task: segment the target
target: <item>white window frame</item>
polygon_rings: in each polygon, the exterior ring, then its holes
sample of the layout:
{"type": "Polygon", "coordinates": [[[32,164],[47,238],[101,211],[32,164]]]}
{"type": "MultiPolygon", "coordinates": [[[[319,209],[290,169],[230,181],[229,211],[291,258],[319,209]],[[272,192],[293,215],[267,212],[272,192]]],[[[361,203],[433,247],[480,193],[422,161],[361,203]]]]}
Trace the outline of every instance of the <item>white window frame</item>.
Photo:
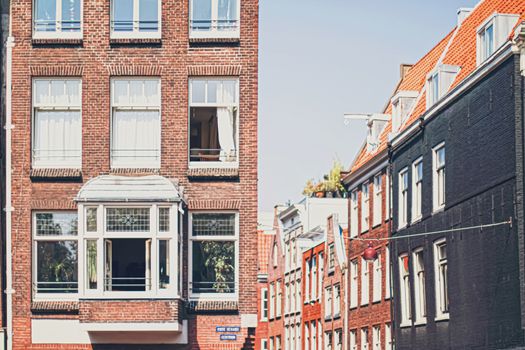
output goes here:
{"type": "Polygon", "coordinates": [[[363,258],[361,258],[361,306],[368,305],[370,296],[369,297],[370,291],[370,275],[369,270],[370,270],[368,262],[363,258]]]}
{"type": "Polygon", "coordinates": [[[276,318],[280,318],[282,315],[282,285],[281,280],[277,280],[276,283],[276,318]]]}
{"type": "Polygon", "coordinates": [[[408,206],[409,188],[409,183],[408,176],[409,178],[408,168],[406,167],[399,171],[398,178],[398,186],[399,190],[398,195],[398,230],[403,228],[407,226],[408,220],[408,214],[409,210],[408,206]],[[405,182],[404,177],[407,176],[406,183],[406,189],[405,186],[405,182]]]}
{"type": "Polygon", "coordinates": [[[385,222],[391,219],[392,217],[392,211],[391,209],[393,204],[392,201],[392,194],[391,178],[390,174],[391,174],[389,167],[387,167],[385,178],[386,178],[385,183],[385,222]]]}
{"type": "Polygon", "coordinates": [[[412,256],[414,280],[415,306],[415,324],[426,324],[426,293],[425,278],[426,274],[424,260],[424,252],[422,247],[416,249],[412,252],[412,256]],[[419,261],[421,257],[422,261],[419,261]]]}
{"type": "Polygon", "coordinates": [[[392,335],[391,324],[390,323],[386,323],[385,326],[385,350],[393,350],[393,342],[392,335]]]}
{"type": "Polygon", "coordinates": [[[422,210],[423,188],[423,158],[421,157],[412,163],[412,202],[411,209],[412,207],[411,220],[412,223],[419,221],[422,217],[422,210]],[[420,166],[422,170],[422,174],[421,178],[418,178],[418,167],[420,166]]]}
{"type": "MultiPolygon", "coordinates": [[[[188,98],[188,134],[191,129],[191,108],[207,107],[212,108],[228,107],[233,108],[235,114],[236,124],[235,136],[236,142],[236,161],[191,161],[191,152],[190,137],[188,137],[188,163],[190,168],[238,168],[240,156],[240,142],[239,138],[240,134],[240,124],[241,120],[240,111],[240,81],[239,77],[218,76],[196,77],[190,77],[188,83],[188,89],[189,93],[188,98]],[[192,101],[193,91],[192,84],[196,81],[204,81],[206,85],[205,90],[205,101],[207,98],[207,85],[209,81],[218,81],[222,82],[227,81],[231,81],[235,82],[235,94],[234,99],[236,102],[227,104],[213,103],[197,103],[192,101]]],[[[219,99],[218,94],[216,99],[219,99]]]]}
{"type": "Polygon", "coordinates": [[[342,350],[343,348],[343,334],[342,329],[336,329],[334,332],[334,338],[335,346],[335,350],[342,350]]]}
{"type": "Polygon", "coordinates": [[[433,177],[432,181],[433,203],[433,212],[437,212],[443,210],[445,206],[446,200],[446,154],[445,141],[435,146],[432,150],[432,167],[433,177]],[[441,166],[438,167],[438,159],[437,155],[440,150],[445,150],[445,163],[441,166]],[[440,187],[440,173],[442,170],[442,187],[440,187]],[[442,196],[442,203],[440,203],[440,196],[442,196]]]}
{"type": "Polygon", "coordinates": [[[385,249],[385,300],[390,299],[391,295],[391,290],[392,286],[391,285],[392,267],[390,261],[390,250],[388,246],[386,246],[385,249]]]}
{"type": "Polygon", "coordinates": [[[445,250],[447,249],[446,247],[447,243],[446,238],[436,240],[433,244],[434,256],[434,267],[435,289],[436,311],[436,315],[435,320],[445,320],[449,319],[449,310],[448,306],[449,302],[448,285],[448,256],[440,261],[439,256],[439,247],[445,244],[445,250]],[[441,266],[445,266],[447,276],[444,284],[441,275],[441,266]],[[447,303],[447,306],[443,305],[447,303]]]}
{"type": "Polygon", "coordinates": [[[495,51],[496,43],[496,24],[495,17],[492,17],[488,22],[484,24],[482,28],[479,29],[477,33],[477,44],[478,52],[477,57],[478,61],[478,65],[482,63],[492,56],[495,51]],[[487,31],[490,28],[492,28],[492,47],[487,47],[486,37],[487,31]]]}
{"type": "Polygon", "coordinates": [[[33,78],[32,83],[33,98],[32,101],[32,130],[31,164],[33,168],[68,168],[81,169],[82,165],[82,142],[81,142],[78,159],[61,162],[56,162],[51,160],[41,161],[36,161],[34,153],[35,153],[36,121],[37,110],[42,111],[50,110],[63,111],[77,111],[80,115],[80,128],[81,134],[77,136],[82,139],[82,79],[73,77],[41,77],[37,78],[33,78]],[[50,83],[53,81],[63,81],[64,83],[68,81],[77,81],[79,85],[79,104],[75,105],[56,103],[38,103],[36,93],[36,82],[42,81],[50,83]]]}
{"type": "Polygon", "coordinates": [[[358,304],[358,290],[359,280],[358,265],[358,261],[357,259],[350,261],[350,308],[357,308],[358,304]]]}
{"type": "Polygon", "coordinates": [[[269,307],[269,319],[272,320],[275,318],[275,283],[271,282],[273,283],[269,283],[269,296],[270,300],[269,307]]]}
{"type": "Polygon", "coordinates": [[[312,270],[311,268],[312,273],[311,286],[311,301],[313,301],[317,299],[317,287],[318,283],[317,278],[318,278],[317,273],[317,268],[318,270],[317,263],[317,259],[316,255],[313,255],[311,259],[312,265],[312,270]]]}
{"type": "Polygon", "coordinates": [[[357,237],[358,235],[358,219],[359,221],[358,214],[358,208],[359,204],[358,197],[358,190],[357,188],[351,191],[351,197],[350,201],[351,211],[350,216],[351,214],[350,221],[350,236],[353,237],[357,237]]]}
{"type": "MultiPolygon", "coordinates": [[[[111,125],[110,148],[111,169],[126,168],[150,168],[159,169],[161,165],[162,143],[162,82],[160,77],[133,76],[131,77],[112,77],[110,82],[111,86],[111,116],[110,121],[111,125]],[[115,116],[115,112],[119,110],[127,111],[136,110],[158,111],[158,154],[155,161],[124,161],[113,155],[114,150],[115,135],[114,137],[115,127],[114,122],[115,116]],[[130,103],[129,105],[123,104],[116,104],[114,97],[115,89],[114,84],[119,81],[144,81],[154,81],[158,82],[159,100],[157,104],[142,104],[142,105],[130,103]]],[[[130,97],[130,85],[128,82],[128,94],[130,97]]]]}
{"type": "Polygon", "coordinates": [[[332,350],[333,346],[332,332],[330,331],[326,331],[324,337],[326,341],[326,345],[325,348],[327,350],[332,350]]]}
{"type": "Polygon", "coordinates": [[[261,350],[268,350],[268,339],[266,338],[264,338],[260,340],[260,344],[261,350]]]}
{"type": "Polygon", "coordinates": [[[311,299],[311,294],[310,290],[311,278],[310,274],[311,272],[311,261],[312,260],[309,259],[305,260],[305,286],[304,284],[305,289],[304,296],[304,304],[308,304],[311,299]]]}
{"type": "Polygon", "coordinates": [[[379,253],[378,256],[373,262],[373,297],[372,301],[373,303],[382,301],[381,300],[382,288],[382,282],[381,284],[382,276],[382,271],[381,256],[379,253]]]}
{"type": "Polygon", "coordinates": [[[372,327],[372,334],[373,342],[372,347],[373,345],[373,350],[382,350],[381,343],[381,330],[380,325],[377,325],[372,327]]]}
{"type": "Polygon", "coordinates": [[[325,296],[324,315],[325,319],[332,319],[332,293],[332,285],[325,287],[325,296]]]}
{"type": "Polygon", "coordinates": [[[329,273],[333,273],[335,270],[335,245],[334,243],[330,243],[329,245],[328,243],[328,271],[329,273]]]}
{"type": "Polygon", "coordinates": [[[318,283],[317,287],[318,291],[317,296],[317,300],[320,300],[323,288],[324,270],[324,255],[321,251],[318,255],[318,270],[319,268],[318,277],[318,283]]]}
{"type": "Polygon", "coordinates": [[[367,232],[370,228],[370,201],[370,188],[368,180],[367,182],[363,183],[361,187],[361,233],[367,232]]]}
{"type": "Polygon", "coordinates": [[[426,105],[427,109],[431,108],[434,105],[444,96],[447,94],[450,87],[453,83],[455,78],[460,70],[460,67],[458,66],[443,64],[439,64],[436,68],[427,74],[426,81],[426,105]]]}
{"type": "Polygon", "coordinates": [[[401,312],[400,327],[404,327],[411,326],[412,320],[411,295],[410,269],[410,265],[405,272],[404,265],[404,258],[408,259],[408,253],[404,253],[399,255],[398,259],[399,269],[400,296],[400,308],[401,312]]]}
{"type": "Polygon", "coordinates": [[[373,199],[373,215],[372,226],[375,227],[381,224],[382,220],[382,201],[383,194],[382,183],[383,185],[382,172],[374,176],[373,199]]]}
{"type": "Polygon", "coordinates": [[[158,0],[157,8],[158,8],[157,18],[158,22],[158,30],[155,32],[152,31],[142,32],[139,29],[140,16],[139,11],[140,7],[139,4],[140,0],[133,0],[133,31],[114,31],[114,1],[112,0],[110,3],[110,39],[161,39],[162,35],[162,1],[158,0]]]}
{"type": "Polygon", "coordinates": [[[239,262],[240,264],[239,243],[239,211],[223,211],[219,210],[207,211],[200,211],[196,210],[189,213],[189,228],[188,239],[189,243],[188,254],[188,294],[190,300],[238,300],[239,294],[239,273],[240,269],[239,262]],[[235,266],[236,270],[235,275],[235,293],[194,293],[192,290],[193,253],[193,241],[233,241],[235,249],[235,266]],[[192,228],[193,214],[235,214],[235,236],[192,236],[192,228]]]}
{"type": "Polygon", "coordinates": [[[311,338],[311,350],[316,350],[317,348],[317,322],[318,321],[314,320],[310,323],[311,327],[311,332],[310,330],[311,338]]]}
{"type": "Polygon", "coordinates": [[[305,350],[309,350],[310,348],[310,326],[309,322],[305,322],[304,328],[305,336],[305,350]]]}
{"type": "Polygon", "coordinates": [[[358,349],[357,340],[357,330],[355,329],[349,331],[349,338],[350,350],[356,350],[358,349]]]}
{"type": "Polygon", "coordinates": [[[83,0],[80,0],[80,30],[76,32],[70,31],[62,31],[62,0],[56,0],[56,15],[55,13],[56,31],[37,31],[35,21],[37,17],[36,13],[37,9],[36,2],[39,0],[33,0],[32,4],[33,9],[32,16],[33,14],[32,23],[32,35],[33,39],[83,39],[83,0]]]}
{"type": "Polygon", "coordinates": [[[212,28],[209,30],[194,30],[192,24],[193,0],[190,0],[189,3],[190,9],[188,19],[189,17],[189,33],[190,39],[199,38],[225,38],[236,39],[240,38],[240,34],[241,18],[240,13],[242,0],[238,0],[237,7],[237,19],[236,17],[237,24],[235,29],[229,30],[220,30],[219,31],[217,27],[213,27],[213,23],[217,22],[218,14],[218,0],[211,0],[211,16],[212,28]]]}
{"type": "Polygon", "coordinates": [[[366,328],[361,328],[361,350],[368,350],[369,348],[369,336],[368,327],[364,327],[366,328]]]}
{"type": "Polygon", "coordinates": [[[341,288],[340,284],[334,284],[332,289],[333,293],[333,318],[337,318],[341,316],[341,288]]]}
{"type": "Polygon", "coordinates": [[[261,316],[260,320],[264,322],[268,321],[268,315],[269,317],[268,310],[268,306],[269,302],[268,295],[268,288],[261,288],[261,306],[260,304],[261,312],[261,316]]]}

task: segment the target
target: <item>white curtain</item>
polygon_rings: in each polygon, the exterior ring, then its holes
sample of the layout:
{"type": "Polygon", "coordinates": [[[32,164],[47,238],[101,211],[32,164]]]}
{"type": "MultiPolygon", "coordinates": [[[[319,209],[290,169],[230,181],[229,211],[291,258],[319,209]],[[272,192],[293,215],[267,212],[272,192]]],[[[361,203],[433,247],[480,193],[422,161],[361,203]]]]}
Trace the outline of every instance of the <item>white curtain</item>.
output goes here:
{"type": "Polygon", "coordinates": [[[112,157],[114,165],[123,166],[137,166],[137,162],[146,167],[150,167],[157,166],[160,155],[160,124],[159,111],[128,111],[114,111],[113,130],[112,157]]]}
{"type": "Polygon", "coordinates": [[[232,108],[221,107],[217,109],[217,114],[218,130],[220,149],[221,147],[220,160],[223,161],[229,161],[233,160],[235,156],[234,126],[233,116],[233,112],[232,108]]]}
{"type": "Polygon", "coordinates": [[[81,152],[81,142],[82,138],[81,131],[81,115],[80,111],[36,111],[35,115],[34,146],[34,164],[40,166],[58,165],[75,166],[80,166],[81,152]]]}

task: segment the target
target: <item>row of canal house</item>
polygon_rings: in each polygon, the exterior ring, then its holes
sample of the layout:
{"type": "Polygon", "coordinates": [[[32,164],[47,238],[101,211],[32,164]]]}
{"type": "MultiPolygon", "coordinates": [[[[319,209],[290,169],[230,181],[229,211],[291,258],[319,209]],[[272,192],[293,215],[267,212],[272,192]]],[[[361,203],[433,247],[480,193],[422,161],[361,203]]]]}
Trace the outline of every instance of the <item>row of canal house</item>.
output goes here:
{"type": "Polygon", "coordinates": [[[443,349],[500,349],[525,347],[524,329],[525,321],[524,148],[525,1],[484,0],[471,9],[458,9],[457,25],[414,65],[401,65],[401,76],[384,109],[366,116],[369,129],[365,142],[343,180],[347,193],[345,214],[338,213],[334,204],[329,212],[317,212],[320,221],[310,224],[303,219],[305,204],[321,200],[334,202],[338,200],[309,198],[286,208],[276,207],[275,232],[268,265],[269,309],[267,343],[261,349],[443,349]],[[364,250],[378,257],[368,261],[364,259],[364,250]],[[291,303],[287,300],[291,290],[296,291],[291,303]],[[302,253],[302,264],[297,260],[302,253]]]}

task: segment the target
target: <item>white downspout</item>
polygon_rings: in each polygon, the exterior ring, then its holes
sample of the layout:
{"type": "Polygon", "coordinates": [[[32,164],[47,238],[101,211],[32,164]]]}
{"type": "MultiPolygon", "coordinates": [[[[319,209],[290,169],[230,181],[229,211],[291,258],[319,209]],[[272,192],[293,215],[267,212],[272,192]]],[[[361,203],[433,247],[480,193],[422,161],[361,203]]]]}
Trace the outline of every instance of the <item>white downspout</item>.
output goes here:
{"type": "Polygon", "coordinates": [[[9,35],[6,44],[6,122],[5,126],[6,134],[6,159],[6,205],[5,209],[6,215],[6,240],[5,244],[6,258],[6,287],[5,291],[6,295],[6,316],[7,350],[13,349],[12,304],[12,295],[14,291],[12,287],[12,216],[11,214],[13,210],[12,203],[12,190],[11,186],[12,174],[11,142],[12,118],[12,50],[15,44],[14,38],[12,35],[12,12],[10,8],[9,19],[9,35]]]}

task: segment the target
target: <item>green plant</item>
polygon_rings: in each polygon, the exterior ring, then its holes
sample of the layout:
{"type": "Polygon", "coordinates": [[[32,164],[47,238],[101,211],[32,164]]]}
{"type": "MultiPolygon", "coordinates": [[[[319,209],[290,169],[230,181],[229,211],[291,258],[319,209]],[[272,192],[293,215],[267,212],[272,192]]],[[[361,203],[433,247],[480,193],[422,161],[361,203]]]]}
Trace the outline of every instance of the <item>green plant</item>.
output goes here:
{"type": "Polygon", "coordinates": [[[328,174],[324,175],[322,180],[315,182],[312,178],[307,181],[303,190],[303,195],[307,196],[311,196],[318,192],[338,192],[340,193],[344,191],[344,187],[342,184],[342,178],[341,174],[343,170],[343,166],[340,162],[336,160],[328,174]]]}

